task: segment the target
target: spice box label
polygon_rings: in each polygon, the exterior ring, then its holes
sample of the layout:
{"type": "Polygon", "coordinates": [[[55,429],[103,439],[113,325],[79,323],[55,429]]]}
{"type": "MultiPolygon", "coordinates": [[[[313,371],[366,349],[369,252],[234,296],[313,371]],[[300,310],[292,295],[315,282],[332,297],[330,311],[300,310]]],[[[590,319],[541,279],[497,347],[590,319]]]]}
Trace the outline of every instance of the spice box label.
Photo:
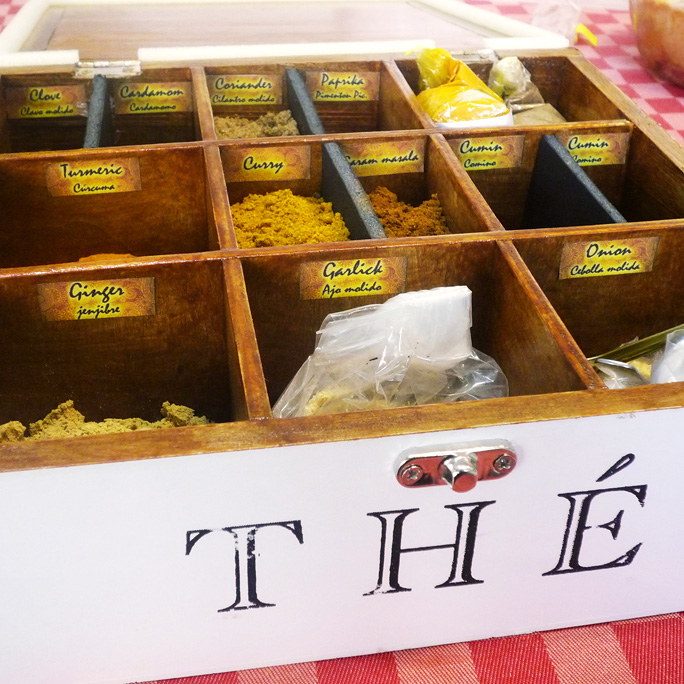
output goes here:
{"type": "Polygon", "coordinates": [[[225,149],[226,159],[226,175],[229,182],[283,180],[297,180],[310,178],[311,170],[310,147],[301,145],[294,146],[239,148],[230,147],[225,149]]]}
{"type": "Polygon", "coordinates": [[[404,291],[406,276],[406,259],[402,257],[389,258],[321,261],[305,263],[300,266],[300,295],[302,299],[323,299],[374,295],[393,294],[404,291]]]}
{"type": "Polygon", "coordinates": [[[220,106],[225,105],[266,104],[281,104],[283,100],[282,79],[274,75],[250,74],[243,74],[239,75],[226,75],[212,76],[208,78],[208,86],[212,105],[220,106]]]}
{"type": "Polygon", "coordinates": [[[320,72],[306,72],[306,80],[308,90],[314,102],[335,101],[372,101],[378,99],[379,91],[379,74],[375,72],[333,72],[324,71],[320,72]]]}
{"type": "Polygon", "coordinates": [[[424,169],[424,159],[425,139],[421,140],[398,140],[379,142],[342,142],[341,147],[350,165],[358,176],[370,176],[403,173],[421,173],[424,169]]]}
{"type": "Polygon", "coordinates": [[[629,145],[630,135],[628,131],[622,133],[578,134],[560,134],[556,136],[569,152],[578,164],[582,166],[609,165],[625,164],[629,145]]]}
{"type": "Polygon", "coordinates": [[[584,277],[593,277],[648,272],[652,270],[654,260],[657,252],[659,237],[649,237],[620,240],[581,242],[569,242],[565,244],[561,256],[559,278],[564,279],[584,277]]]}
{"type": "Polygon", "coordinates": [[[128,278],[126,279],[42,283],[37,286],[40,308],[45,320],[53,321],[93,320],[107,318],[138,317],[154,315],[156,310],[155,297],[155,278],[128,278]]]}
{"type": "Polygon", "coordinates": [[[61,85],[55,86],[17,87],[8,88],[6,93],[7,105],[7,116],[12,119],[81,116],[85,116],[87,112],[87,97],[84,85],[61,85]]]}
{"type": "Polygon", "coordinates": [[[524,147],[524,136],[514,135],[515,136],[487,137],[479,137],[462,139],[452,142],[451,145],[465,168],[470,171],[485,169],[502,168],[514,168],[520,166],[524,147]]]}
{"type": "Polygon", "coordinates": [[[117,84],[114,94],[114,109],[116,114],[149,114],[184,112],[192,111],[192,97],[190,84],[186,82],[169,82],[147,83],[126,82],[117,84]]]}
{"type": "Polygon", "coordinates": [[[118,158],[81,161],[66,161],[48,164],[46,168],[46,178],[48,190],[52,196],[77,196],[123,192],[140,191],[141,185],[139,162],[137,158],[118,158]]]}

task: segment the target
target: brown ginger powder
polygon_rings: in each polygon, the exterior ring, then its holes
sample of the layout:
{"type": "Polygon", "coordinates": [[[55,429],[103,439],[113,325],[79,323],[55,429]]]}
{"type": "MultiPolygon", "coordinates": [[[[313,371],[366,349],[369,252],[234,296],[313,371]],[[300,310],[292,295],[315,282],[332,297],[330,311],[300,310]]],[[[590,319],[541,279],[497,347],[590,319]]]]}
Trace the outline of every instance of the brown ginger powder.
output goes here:
{"type": "Polygon", "coordinates": [[[350,235],[341,214],[333,211],[331,203],[325,202],[322,198],[306,197],[293,194],[291,190],[286,189],[264,194],[250,194],[241,202],[230,206],[238,245],[243,248],[344,241],[349,239],[350,235]]]}
{"type": "Polygon", "coordinates": [[[448,234],[449,230],[438,197],[435,193],[416,208],[399,200],[396,194],[384,187],[378,187],[369,196],[372,205],[388,237],[402,237],[425,236],[448,234]]]}

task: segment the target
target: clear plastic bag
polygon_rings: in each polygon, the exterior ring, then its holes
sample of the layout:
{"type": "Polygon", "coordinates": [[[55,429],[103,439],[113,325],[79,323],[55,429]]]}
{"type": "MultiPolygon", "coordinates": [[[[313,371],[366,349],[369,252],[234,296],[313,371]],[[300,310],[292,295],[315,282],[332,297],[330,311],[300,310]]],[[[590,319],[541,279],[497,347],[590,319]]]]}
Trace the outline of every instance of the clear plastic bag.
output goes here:
{"type": "Polygon", "coordinates": [[[654,362],[651,374],[651,382],[655,384],[684,381],[684,330],[678,330],[668,334],[664,351],[662,355],[654,362]]]}
{"type": "Polygon", "coordinates": [[[509,391],[506,377],[493,359],[472,348],[470,337],[471,313],[471,291],[466,287],[447,287],[400,294],[379,305],[370,305],[327,316],[318,332],[315,350],[299,370],[273,408],[275,417],[290,417],[374,409],[506,396],[509,391]]]}

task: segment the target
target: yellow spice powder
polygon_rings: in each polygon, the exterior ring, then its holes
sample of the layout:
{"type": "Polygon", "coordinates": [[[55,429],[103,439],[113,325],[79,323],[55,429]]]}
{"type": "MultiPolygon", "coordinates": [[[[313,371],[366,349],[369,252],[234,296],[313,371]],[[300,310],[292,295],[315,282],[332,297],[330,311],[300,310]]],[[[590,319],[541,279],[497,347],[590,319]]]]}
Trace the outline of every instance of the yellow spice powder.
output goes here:
{"type": "Polygon", "coordinates": [[[230,206],[238,244],[242,248],[343,241],[349,239],[350,235],[341,214],[333,211],[331,203],[325,202],[322,198],[304,197],[293,194],[291,190],[286,189],[260,195],[256,194],[249,195],[241,202],[230,206]]]}

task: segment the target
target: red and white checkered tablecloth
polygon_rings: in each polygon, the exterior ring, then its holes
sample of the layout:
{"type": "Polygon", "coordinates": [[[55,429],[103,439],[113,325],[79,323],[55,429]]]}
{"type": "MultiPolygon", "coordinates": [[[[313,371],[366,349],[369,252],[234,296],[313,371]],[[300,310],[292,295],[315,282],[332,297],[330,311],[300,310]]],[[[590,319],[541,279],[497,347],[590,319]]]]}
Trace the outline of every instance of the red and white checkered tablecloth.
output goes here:
{"type": "MultiPolygon", "coordinates": [[[[511,637],[365,656],[169,680],[164,684],[684,684],[684,612],[667,615],[511,637]]],[[[637,50],[628,12],[597,8],[585,11],[581,19],[599,40],[596,48],[582,41],[576,47],[658,123],[679,141],[684,143],[684,90],[658,80],[646,71],[637,50]]],[[[530,18],[534,5],[507,0],[467,0],[470,4],[524,21],[530,18]]],[[[26,0],[0,0],[0,30],[9,22],[26,0]]]]}

